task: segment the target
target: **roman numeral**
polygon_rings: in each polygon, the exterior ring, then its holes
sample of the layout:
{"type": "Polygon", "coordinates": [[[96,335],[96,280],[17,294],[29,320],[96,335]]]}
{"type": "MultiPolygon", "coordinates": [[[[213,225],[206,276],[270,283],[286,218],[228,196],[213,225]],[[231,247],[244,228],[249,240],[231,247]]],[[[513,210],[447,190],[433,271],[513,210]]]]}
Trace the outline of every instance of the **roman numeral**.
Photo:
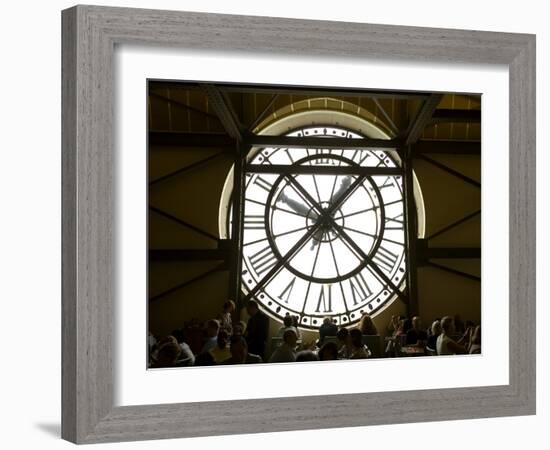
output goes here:
{"type": "Polygon", "coordinates": [[[357,161],[359,165],[362,165],[363,161],[365,161],[368,157],[372,156],[370,152],[371,151],[361,150],[355,150],[354,155],[353,153],[352,160],[354,161],[356,160],[356,156],[359,156],[358,161],[357,161]]]}
{"type": "Polygon", "coordinates": [[[288,301],[291,295],[294,285],[296,278],[295,276],[292,280],[278,296],[278,298],[288,304],[288,301]]]}
{"type": "Polygon", "coordinates": [[[272,184],[267,181],[263,178],[259,176],[258,175],[254,181],[254,184],[258,185],[259,187],[263,189],[269,193],[271,191],[272,185],[272,184]]]}
{"type": "Polygon", "coordinates": [[[362,274],[360,273],[349,279],[349,282],[353,298],[354,306],[360,302],[366,300],[372,293],[372,292],[362,274]]]}
{"type": "Polygon", "coordinates": [[[271,250],[270,246],[268,245],[250,257],[250,262],[256,273],[261,276],[264,273],[273,267],[277,263],[276,257],[271,250]]]}
{"type": "Polygon", "coordinates": [[[398,255],[395,254],[382,246],[381,245],[372,260],[375,264],[390,274],[398,259],[398,255]]]}
{"type": "Polygon", "coordinates": [[[265,216],[263,215],[245,215],[244,220],[244,228],[247,229],[265,229],[265,216]]]}
{"type": "Polygon", "coordinates": [[[327,313],[332,312],[332,300],[331,291],[332,285],[331,284],[327,285],[322,285],[317,305],[316,312],[321,312],[321,305],[323,309],[322,313],[327,313]]]}
{"type": "Polygon", "coordinates": [[[401,213],[393,217],[390,217],[386,216],[385,219],[385,225],[386,229],[391,230],[402,230],[403,228],[403,213],[401,213]],[[392,226],[387,226],[389,222],[392,226]]]}
{"type": "MultiPolygon", "coordinates": [[[[330,158],[319,158],[315,160],[318,164],[334,164],[334,160],[330,158]]],[[[316,155],[329,155],[333,152],[329,149],[316,149],[315,152],[316,155]]]]}
{"type": "Polygon", "coordinates": [[[385,188],[393,186],[392,179],[394,177],[386,177],[386,178],[381,186],[379,186],[380,191],[381,190],[385,188]]]}

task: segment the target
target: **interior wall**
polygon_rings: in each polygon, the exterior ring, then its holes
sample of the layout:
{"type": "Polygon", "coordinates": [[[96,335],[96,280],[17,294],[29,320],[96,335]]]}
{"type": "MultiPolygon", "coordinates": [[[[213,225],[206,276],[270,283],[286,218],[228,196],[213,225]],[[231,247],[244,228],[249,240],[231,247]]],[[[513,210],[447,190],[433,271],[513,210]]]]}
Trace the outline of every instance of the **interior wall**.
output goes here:
{"type": "MultiPolygon", "coordinates": [[[[231,166],[231,154],[227,154],[197,168],[150,187],[149,192],[149,203],[215,235],[219,236],[218,223],[219,202],[225,180],[231,166]]],[[[155,334],[164,335],[193,318],[205,320],[219,316],[223,302],[227,299],[228,271],[220,271],[149,302],[149,329],[155,334]]],[[[481,190],[421,159],[414,159],[414,167],[422,192],[426,214],[426,235],[430,235],[456,220],[481,208],[481,190]]],[[[419,313],[427,327],[434,318],[458,314],[464,319],[479,323],[481,319],[481,291],[479,282],[431,267],[421,267],[418,272],[419,313]]],[[[154,249],[187,248],[216,248],[216,242],[163,216],[149,211],[149,247],[154,249]]],[[[149,297],[151,298],[209,270],[220,261],[199,261],[184,263],[155,261],[150,263],[149,280],[149,297]]],[[[220,149],[194,149],[163,146],[150,149],[149,179],[152,180],[220,151],[220,149]]],[[[434,239],[429,245],[443,247],[479,247],[481,238],[481,218],[477,216],[434,239]]],[[[434,155],[430,157],[478,181],[481,176],[480,156],[467,155],[434,155]]],[[[392,315],[406,315],[407,308],[399,299],[375,314],[374,321],[380,333],[384,335],[392,315]]],[[[480,272],[480,260],[449,260],[436,263],[479,276],[480,272]]],[[[149,124],[152,129],[162,128],[175,129],[167,114],[149,124]]],[[[425,135],[441,139],[451,126],[447,125],[428,129],[425,135]]],[[[466,124],[456,124],[452,133],[467,133],[475,138],[478,130],[466,128],[466,124]]],[[[270,331],[273,336],[279,328],[281,323],[271,319],[270,331]]],[[[305,332],[303,341],[314,341],[317,333],[305,332]]],[[[446,99],[439,107],[450,107],[453,100],[446,99]]],[[[244,114],[252,116],[243,101],[244,114]]],[[[212,121],[208,126],[215,130],[215,125],[212,121]]],[[[162,102],[151,106],[161,108],[162,102]]],[[[192,122],[195,130],[199,123],[192,122]]]]}

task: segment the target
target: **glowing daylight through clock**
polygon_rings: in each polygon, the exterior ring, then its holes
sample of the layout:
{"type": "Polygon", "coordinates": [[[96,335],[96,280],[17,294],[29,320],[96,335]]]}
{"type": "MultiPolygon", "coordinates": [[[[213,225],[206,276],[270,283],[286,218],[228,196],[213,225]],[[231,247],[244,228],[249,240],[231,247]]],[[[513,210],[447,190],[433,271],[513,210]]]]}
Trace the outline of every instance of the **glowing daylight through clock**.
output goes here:
{"type": "MultiPolygon", "coordinates": [[[[386,149],[340,149],[268,148],[260,149],[250,160],[246,177],[242,263],[242,286],[245,297],[257,299],[267,312],[281,320],[286,314],[299,316],[300,327],[317,329],[324,317],[330,317],[338,324],[347,325],[358,321],[363,313],[372,314],[402,293],[406,272],[403,186],[398,164],[386,149]],[[360,168],[376,169],[369,172],[360,168]]],[[[362,138],[357,134],[343,128],[317,126],[301,128],[286,136],[304,136],[362,138]]]]}

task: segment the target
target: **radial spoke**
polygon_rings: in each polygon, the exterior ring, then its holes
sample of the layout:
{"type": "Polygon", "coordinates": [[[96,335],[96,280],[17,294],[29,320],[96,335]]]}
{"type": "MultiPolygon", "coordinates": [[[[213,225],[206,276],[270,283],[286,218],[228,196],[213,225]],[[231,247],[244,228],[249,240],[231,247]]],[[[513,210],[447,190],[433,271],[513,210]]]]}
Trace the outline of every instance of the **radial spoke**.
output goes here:
{"type": "Polygon", "coordinates": [[[322,202],[319,190],[318,185],[315,174],[313,174],[313,179],[316,192],[317,197],[319,204],[322,202]]]}
{"type": "Polygon", "coordinates": [[[365,213],[371,211],[375,211],[380,206],[375,206],[368,208],[344,215],[338,218],[341,219],[342,219],[354,216],[360,214],[365,213]]]}
{"type": "MultiPolygon", "coordinates": [[[[307,216],[298,212],[286,209],[276,205],[275,204],[274,209],[280,211],[295,215],[306,218],[307,216]]],[[[247,198],[245,200],[265,207],[266,205],[265,203],[255,200],[247,198]]]]}
{"type": "MultiPolygon", "coordinates": [[[[340,273],[339,271],[335,253],[333,245],[332,240],[329,240],[329,242],[333,259],[336,272],[338,278],[340,278],[340,273]]],[[[342,282],[337,283],[339,284],[341,290],[343,302],[346,309],[346,313],[349,313],[349,310],[345,296],[345,295],[342,282]]]]}
{"type": "MultiPolygon", "coordinates": [[[[343,226],[342,228],[350,231],[364,235],[370,237],[374,239],[377,239],[377,235],[355,229],[348,226],[343,226]]],[[[396,241],[393,240],[385,237],[381,239],[398,245],[404,246],[404,243],[396,241]]]]}
{"type": "MultiPolygon", "coordinates": [[[[329,203],[332,204],[334,193],[334,189],[335,191],[336,184],[338,177],[339,176],[334,176],[334,180],[333,185],[332,187],[330,196],[329,203]]],[[[342,161],[339,160],[338,162],[338,166],[341,166],[342,162],[342,161]]]]}
{"type": "MultiPolygon", "coordinates": [[[[361,210],[346,214],[340,217],[341,219],[344,218],[350,217],[363,213],[375,210],[381,207],[378,205],[374,206],[361,210]]],[[[404,201],[401,199],[386,203],[383,206],[385,207],[404,201]]]]}
{"type": "Polygon", "coordinates": [[[362,259],[367,262],[367,263],[378,276],[379,279],[383,280],[386,285],[391,289],[401,298],[405,299],[404,295],[399,289],[390,279],[373,261],[355,242],[345,231],[342,227],[340,227],[331,217],[331,224],[334,229],[338,232],[339,236],[349,243],[349,247],[350,245],[360,257],[362,259]]]}
{"type": "Polygon", "coordinates": [[[307,191],[291,174],[287,175],[289,179],[291,184],[296,192],[308,203],[314,208],[317,209],[318,213],[322,214],[323,210],[320,204],[315,201],[307,191]]]}
{"type": "MultiPolygon", "coordinates": [[[[273,235],[274,239],[290,234],[307,229],[307,226],[303,226],[305,227],[302,227],[291,230],[281,233],[273,235]]],[[[265,238],[254,240],[256,241],[249,242],[242,245],[246,246],[255,244],[263,241],[268,239],[267,237],[263,237],[265,238]]]]}
{"type": "Polygon", "coordinates": [[[292,247],[268,272],[248,293],[245,297],[244,302],[248,301],[253,296],[263,287],[265,287],[284,266],[288,261],[294,257],[296,253],[300,250],[316,231],[320,224],[316,221],[310,228],[292,247]]]}
{"type": "MultiPolygon", "coordinates": [[[[312,282],[309,279],[308,284],[308,286],[306,292],[302,309],[301,314],[303,315],[307,301],[312,282]]],[[[321,245],[318,245],[317,251],[314,260],[313,267],[310,274],[310,278],[313,277],[315,270],[316,265],[320,250],[321,245]]],[[[324,236],[324,230],[322,233],[321,240],[324,236]]]]}
{"type": "Polygon", "coordinates": [[[357,177],[353,183],[342,193],[339,196],[329,207],[325,212],[325,216],[330,218],[332,221],[333,215],[342,205],[355,191],[365,178],[365,176],[363,175],[357,177]]]}

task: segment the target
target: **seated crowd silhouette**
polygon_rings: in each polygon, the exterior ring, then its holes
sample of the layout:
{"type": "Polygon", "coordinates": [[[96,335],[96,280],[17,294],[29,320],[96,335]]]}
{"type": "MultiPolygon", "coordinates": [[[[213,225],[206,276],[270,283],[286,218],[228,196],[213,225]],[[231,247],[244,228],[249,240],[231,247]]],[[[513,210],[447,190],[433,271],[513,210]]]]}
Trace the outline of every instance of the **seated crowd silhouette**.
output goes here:
{"type": "Polygon", "coordinates": [[[423,328],[420,317],[393,316],[382,337],[369,314],[364,314],[356,328],[340,327],[329,318],[325,318],[318,331],[318,338],[308,342],[304,341],[298,325],[298,316],[285,315],[283,324],[268,343],[270,320],[259,308],[255,301],[249,301],[246,306],[249,317],[248,322],[233,322],[232,316],[235,311],[235,303],[230,300],[224,303],[221,315],[204,323],[194,320],[188,323],[181,329],[174,330],[169,336],[158,337],[148,333],[149,367],[153,368],[263,363],[273,363],[360,359],[385,357],[481,354],[481,327],[470,321],[463,322],[459,315],[447,316],[435,320],[427,329],[423,328]]]}

